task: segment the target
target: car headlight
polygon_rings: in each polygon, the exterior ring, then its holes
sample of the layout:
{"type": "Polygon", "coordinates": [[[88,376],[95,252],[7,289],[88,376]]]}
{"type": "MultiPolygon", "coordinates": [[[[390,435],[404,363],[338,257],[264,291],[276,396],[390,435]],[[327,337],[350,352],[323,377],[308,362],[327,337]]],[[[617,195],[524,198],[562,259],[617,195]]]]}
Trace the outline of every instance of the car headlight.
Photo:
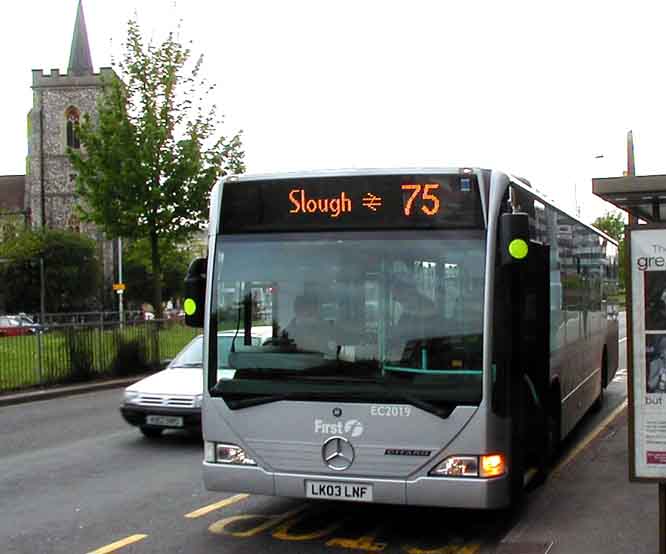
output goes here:
{"type": "Polygon", "coordinates": [[[131,391],[125,390],[124,393],[124,403],[129,404],[133,403],[139,396],[140,393],[139,393],[135,391],[131,391]]]}
{"type": "Polygon", "coordinates": [[[194,407],[196,408],[200,408],[202,404],[202,402],[203,394],[199,394],[194,397],[194,407]]]}

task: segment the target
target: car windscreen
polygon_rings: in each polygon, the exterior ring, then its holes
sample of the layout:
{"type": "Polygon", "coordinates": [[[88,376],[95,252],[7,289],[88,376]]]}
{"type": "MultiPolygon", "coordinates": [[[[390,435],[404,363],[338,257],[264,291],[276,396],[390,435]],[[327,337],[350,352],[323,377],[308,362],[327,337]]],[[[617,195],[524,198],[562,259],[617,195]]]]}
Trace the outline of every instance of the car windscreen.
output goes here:
{"type": "Polygon", "coordinates": [[[170,364],[170,368],[186,368],[188,367],[201,368],[203,363],[203,336],[198,336],[187,345],[176,357],[170,364]]]}
{"type": "MultiPolygon", "coordinates": [[[[203,363],[203,337],[196,338],[182,350],[170,365],[170,368],[201,368],[203,363]]],[[[233,346],[234,351],[244,351],[242,333],[239,339],[235,332],[234,334],[218,335],[217,345],[218,361],[218,369],[226,369],[230,367],[228,362],[229,354],[233,346]]],[[[260,344],[261,340],[257,337],[253,337],[252,341],[255,345],[260,344]]]]}

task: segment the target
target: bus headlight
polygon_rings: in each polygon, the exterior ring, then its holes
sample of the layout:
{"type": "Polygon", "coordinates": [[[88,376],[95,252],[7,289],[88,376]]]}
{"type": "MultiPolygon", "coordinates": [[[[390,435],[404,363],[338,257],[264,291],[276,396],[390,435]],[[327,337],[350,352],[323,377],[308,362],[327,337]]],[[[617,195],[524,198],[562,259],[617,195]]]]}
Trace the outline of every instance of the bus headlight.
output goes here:
{"type": "Polygon", "coordinates": [[[201,408],[203,395],[201,394],[194,396],[194,402],[193,406],[196,408],[201,408]]]}
{"type": "Polygon", "coordinates": [[[489,454],[478,456],[452,456],[447,458],[430,471],[429,475],[434,476],[457,477],[475,477],[488,478],[502,476],[506,471],[506,463],[503,454],[489,454]]]}
{"type": "Polygon", "coordinates": [[[478,457],[474,456],[452,456],[447,458],[430,471],[430,475],[437,476],[460,477],[479,477],[478,464],[478,457]]]}
{"type": "Polygon", "coordinates": [[[256,462],[248,456],[242,448],[236,445],[223,443],[206,442],[204,448],[204,460],[209,463],[214,463],[236,465],[256,465],[256,462]]]}

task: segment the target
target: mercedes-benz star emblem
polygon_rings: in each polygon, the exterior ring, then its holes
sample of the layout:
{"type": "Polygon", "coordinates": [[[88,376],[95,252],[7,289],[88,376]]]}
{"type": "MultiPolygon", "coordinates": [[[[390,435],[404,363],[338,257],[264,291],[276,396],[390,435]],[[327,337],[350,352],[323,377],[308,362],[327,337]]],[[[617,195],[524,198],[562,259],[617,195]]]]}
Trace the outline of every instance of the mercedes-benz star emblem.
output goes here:
{"type": "Polygon", "coordinates": [[[332,410],[332,412],[333,416],[338,417],[340,417],[342,414],[342,410],[339,408],[337,407],[332,410]]]}
{"type": "Polygon", "coordinates": [[[325,441],[322,447],[322,457],[326,465],[331,469],[337,471],[343,471],[349,468],[353,463],[355,456],[354,448],[348,440],[342,437],[334,436],[325,441]]]}

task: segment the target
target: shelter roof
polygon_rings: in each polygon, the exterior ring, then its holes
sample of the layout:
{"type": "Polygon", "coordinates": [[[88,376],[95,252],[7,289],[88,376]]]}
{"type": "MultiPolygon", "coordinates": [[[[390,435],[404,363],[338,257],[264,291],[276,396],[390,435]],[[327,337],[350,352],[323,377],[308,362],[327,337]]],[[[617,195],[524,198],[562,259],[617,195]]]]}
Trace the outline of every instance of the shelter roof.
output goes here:
{"type": "Polygon", "coordinates": [[[605,178],[596,178],[592,180],[592,190],[595,195],[638,218],[650,223],[666,222],[666,175],[647,175],[645,176],[629,176],[605,178]]]}

